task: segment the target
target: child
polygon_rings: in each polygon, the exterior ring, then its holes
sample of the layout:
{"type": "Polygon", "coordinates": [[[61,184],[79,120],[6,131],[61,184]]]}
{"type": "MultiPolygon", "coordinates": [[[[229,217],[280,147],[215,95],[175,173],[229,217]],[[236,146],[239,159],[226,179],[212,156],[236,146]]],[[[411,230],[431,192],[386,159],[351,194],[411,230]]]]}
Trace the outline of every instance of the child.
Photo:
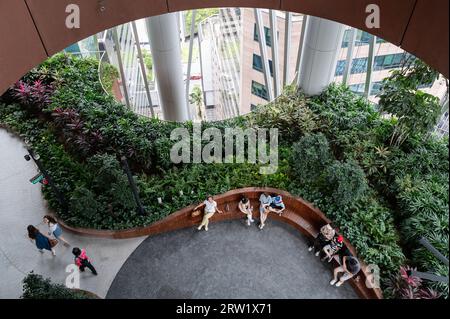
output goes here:
{"type": "Polygon", "coordinates": [[[76,247],[74,247],[72,251],[75,257],[75,263],[79,268],[81,272],[84,272],[85,268],[89,268],[94,275],[97,275],[96,269],[94,268],[86,254],[85,249],[80,250],[80,248],[76,247]]]}
{"type": "Polygon", "coordinates": [[[322,250],[325,255],[322,259],[323,260],[328,257],[328,262],[332,262],[330,261],[332,260],[334,255],[335,255],[340,251],[344,244],[343,243],[343,236],[341,235],[335,235],[335,236],[328,245],[324,246],[323,250],[322,250]]]}

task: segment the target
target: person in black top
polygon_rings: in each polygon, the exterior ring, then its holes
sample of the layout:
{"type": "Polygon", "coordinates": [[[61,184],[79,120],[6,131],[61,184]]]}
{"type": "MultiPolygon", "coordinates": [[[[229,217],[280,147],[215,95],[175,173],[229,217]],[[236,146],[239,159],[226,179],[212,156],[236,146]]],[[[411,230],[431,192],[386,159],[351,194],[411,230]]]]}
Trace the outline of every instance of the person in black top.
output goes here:
{"type": "Polygon", "coordinates": [[[311,251],[315,250],[314,251],[315,255],[318,256],[324,247],[329,244],[332,239],[334,238],[335,234],[335,229],[330,225],[332,224],[327,224],[323,226],[322,226],[318,235],[314,240],[310,246],[308,250],[311,251]]]}
{"type": "Polygon", "coordinates": [[[357,258],[352,255],[347,248],[348,253],[344,257],[343,255],[341,265],[334,269],[334,278],[330,281],[330,285],[336,284],[336,288],[340,286],[346,281],[354,277],[361,270],[361,266],[357,258]],[[338,273],[342,273],[344,274],[338,279],[338,273]]]}

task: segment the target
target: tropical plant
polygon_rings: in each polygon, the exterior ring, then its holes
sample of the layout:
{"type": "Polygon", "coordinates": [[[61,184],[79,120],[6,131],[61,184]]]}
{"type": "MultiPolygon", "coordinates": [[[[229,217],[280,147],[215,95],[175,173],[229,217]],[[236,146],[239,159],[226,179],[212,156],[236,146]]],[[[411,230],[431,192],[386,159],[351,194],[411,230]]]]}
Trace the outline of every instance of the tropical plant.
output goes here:
{"type": "Polygon", "coordinates": [[[203,118],[202,112],[203,100],[203,93],[200,87],[195,85],[192,91],[189,95],[190,99],[189,101],[190,103],[195,105],[197,109],[197,115],[200,120],[204,119],[203,118]]]}
{"type": "Polygon", "coordinates": [[[341,162],[336,161],[325,169],[325,173],[326,185],[324,186],[326,194],[328,194],[337,205],[342,207],[350,205],[362,197],[368,188],[367,181],[364,172],[356,162],[352,161],[341,162]]]}
{"type": "MultiPolygon", "coordinates": [[[[4,105],[0,105],[0,124],[16,131],[41,157],[41,161],[69,203],[69,211],[63,211],[54,193],[44,185],[43,193],[51,208],[67,223],[74,226],[102,229],[122,229],[148,225],[183,207],[201,201],[207,193],[221,193],[238,187],[267,186],[284,189],[313,203],[340,227],[342,232],[355,246],[359,255],[366,263],[379,265],[383,284],[406,260],[417,269],[445,275],[449,269],[417,244],[418,236],[425,236],[440,251],[448,257],[448,139],[439,139],[412,127],[400,147],[389,143],[399,119],[386,119],[366,100],[354,94],[346,86],[332,85],[317,97],[306,97],[292,86],[287,88],[280,97],[265,106],[260,106],[250,114],[225,121],[202,123],[202,129],[214,127],[224,132],[228,128],[278,128],[280,136],[278,171],[270,175],[260,175],[259,170],[262,164],[243,163],[221,164],[175,164],[170,161],[170,149],[175,142],[170,139],[171,130],[181,127],[192,132],[193,122],[177,123],[139,117],[103,91],[97,74],[98,61],[58,53],[23,77],[23,93],[15,97],[13,88],[2,99],[4,105]],[[118,158],[127,157],[147,213],[143,216],[136,214],[134,201],[118,158]],[[31,96],[36,80],[41,80],[36,92],[45,92],[40,85],[49,87],[49,100],[31,96]]],[[[421,296],[448,296],[448,285],[423,282],[421,296]]],[[[416,75],[405,74],[419,84],[424,78],[419,71],[416,75]]]]}
{"type": "Polygon", "coordinates": [[[379,102],[380,110],[396,117],[397,121],[394,131],[391,138],[390,145],[401,145],[412,132],[425,133],[431,129],[436,123],[441,111],[441,107],[438,98],[432,95],[419,90],[420,85],[433,82],[440,75],[436,72],[416,58],[413,63],[410,63],[402,69],[392,71],[391,76],[383,80],[380,92],[378,96],[380,98],[379,102]]]}
{"type": "Polygon", "coordinates": [[[35,274],[31,271],[23,280],[23,293],[21,297],[23,299],[95,299],[92,294],[88,294],[87,292],[79,291],[70,289],[60,284],[53,284],[49,278],[44,279],[41,275],[35,274]]]}
{"type": "Polygon", "coordinates": [[[301,138],[297,143],[293,144],[292,166],[295,177],[296,176],[300,183],[317,185],[321,182],[320,179],[324,171],[334,159],[332,152],[331,152],[327,138],[321,133],[314,134],[308,134],[301,138]]]}
{"type": "Polygon", "coordinates": [[[407,266],[401,266],[398,274],[391,276],[390,282],[388,287],[389,291],[395,298],[404,299],[435,299],[439,298],[439,293],[429,288],[424,288],[422,281],[420,278],[410,275],[410,271],[417,269],[407,266]]]}

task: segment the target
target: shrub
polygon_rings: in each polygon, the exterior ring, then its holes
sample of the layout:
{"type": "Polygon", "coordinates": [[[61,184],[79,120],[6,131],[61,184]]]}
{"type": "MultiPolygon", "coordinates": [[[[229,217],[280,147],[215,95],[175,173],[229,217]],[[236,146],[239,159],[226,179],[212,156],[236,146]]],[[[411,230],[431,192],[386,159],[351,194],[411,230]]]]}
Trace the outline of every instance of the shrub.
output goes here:
{"type": "Polygon", "coordinates": [[[283,141],[287,141],[291,142],[299,138],[298,137],[311,132],[317,129],[316,119],[317,117],[310,109],[308,105],[305,96],[299,93],[293,85],[285,89],[285,94],[278,97],[275,101],[258,108],[253,112],[248,115],[248,120],[252,126],[256,126],[266,128],[278,128],[283,141]]]}
{"type": "Polygon", "coordinates": [[[92,295],[81,291],[72,290],[60,284],[53,284],[49,278],[44,279],[41,275],[35,274],[31,271],[23,280],[23,293],[21,297],[23,299],[95,299],[92,295]]]}
{"type": "Polygon", "coordinates": [[[431,289],[422,287],[423,286],[422,281],[420,278],[408,275],[408,271],[416,269],[406,266],[404,267],[400,267],[400,271],[396,274],[391,276],[388,287],[387,291],[392,297],[400,299],[436,299],[440,297],[439,293],[431,289]]]}
{"type": "Polygon", "coordinates": [[[324,174],[325,174],[326,185],[324,186],[325,192],[338,206],[343,207],[348,206],[360,199],[368,188],[366,178],[364,172],[355,161],[350,161],[342,162],[336,161],[327,167],[324,174]]]}
{"type": "Polygon", "coordinates": [[[333,160],[333,156],[329,147],[327,138],[321,133],[315,134],[308,134],[301,138],[298,142],[293,145],[292,165],[294,174],[299,179],[300,183],[307,184],[317,185],[323,172],[333,160]]]}

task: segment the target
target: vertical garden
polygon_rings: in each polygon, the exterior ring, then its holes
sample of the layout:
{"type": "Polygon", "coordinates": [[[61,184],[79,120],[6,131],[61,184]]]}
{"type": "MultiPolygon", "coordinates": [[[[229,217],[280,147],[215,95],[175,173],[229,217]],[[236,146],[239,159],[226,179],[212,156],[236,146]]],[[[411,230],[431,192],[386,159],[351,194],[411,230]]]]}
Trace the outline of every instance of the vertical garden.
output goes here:
{"type": "Polygon", "coordinates": [[[227,127],[246,128],[250,127],[279,128],[280,136],[278,172],[270,175],[259,175],[259,164],[243,163],[221,164],[172,164],[168,153],[175,142],[169,138],[173,128],[182,127],[192,130],[192,123],[174,123],[137,116],[102,90],[97,71],[98,61],[59,53],[31,71],[5,93],[0,99],[0,125],[20,135],[41,158],[42,162],[69,203],[69,211],[63,212],[52,192],[43,185],[43,192],[51,208],[67,223],[74,226],[102,229],[123,229],[150,224],[183,207],[203,200],[207,193],[219,194],[235,188],[250,186],[267,186],[284,189],[313,203],[338,225],[343,233],[353,244],[364,261],[380,266],[385,296],[400,298],[423,298],[448,297],[448,285],[407,280],[403,275],[408,266],[442,275],[448,275],[448,269],[417,242],[424,236],[442,253],[448,257],[449,239],[448,189],[449,185],[448,138],[439,138],[430,133],[439,115],[439,103],[435,97],[418,90],[421,84],[434,80],[437,74],[418,60],[393,73],[383,83],[377,108],[345,87],[331,84],[319,97],[305,97],[293,87],[287,87],[282,95],[272,102],[247,115],[221,122],[202,122],[202,128],[215,127],[223,130],[227,127]],[[122,155],[127,158],[137,183],[146,214],[138,215],[126,176],[119,162],[122,155]]]}

